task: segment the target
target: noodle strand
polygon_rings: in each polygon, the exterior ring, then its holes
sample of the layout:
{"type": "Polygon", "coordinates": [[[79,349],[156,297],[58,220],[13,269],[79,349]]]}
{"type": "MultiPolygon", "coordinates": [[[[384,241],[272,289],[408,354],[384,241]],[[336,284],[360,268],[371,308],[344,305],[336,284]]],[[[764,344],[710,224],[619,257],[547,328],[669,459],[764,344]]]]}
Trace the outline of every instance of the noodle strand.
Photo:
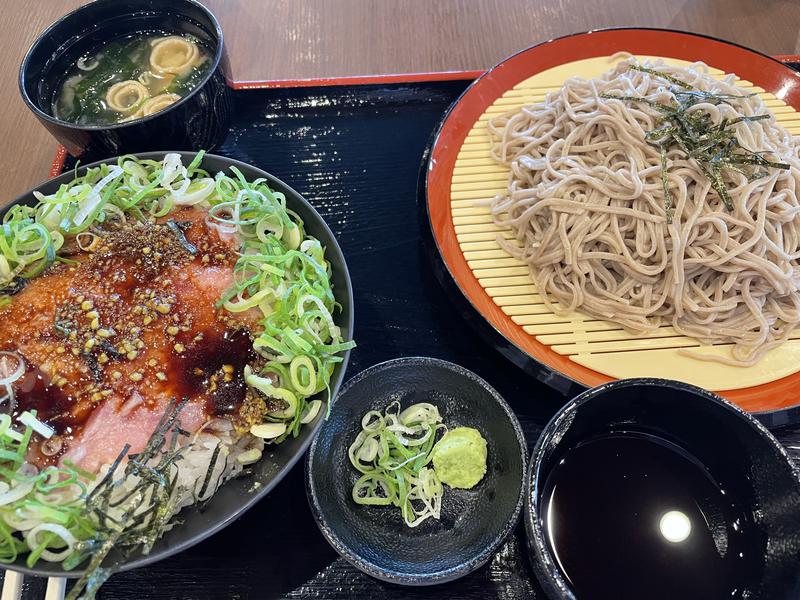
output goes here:
{"type": "Polygon", "coordinates": [[[639,335],[669,323],[677,332],[708,344],[733,344],[731,356],[696,356],[701,359],[743,366],[753,365],[769,350],[785,342],[800,321],[800,198],[800,141],[775,122],[760,97],[734,87],[732,75],[721,81],[711,77],[701,62],[686,68],[657,63],[644,65],[705,92],[728,95],[723,103],[697,102],[689,110],[706,112],[715,125],[769,113],[770,117],[730,124],[741,147],[789,165],[789,170],[767,169],[759,165],[740,165],[722,170],[722,179],[733,207],[728,210],[700,164],[676,147],[665,148],[666,184],[663,180],[661,148],[648,142],[647,133],[663,126],[657,104],[676,104],[676,93],[692,94],[647,70],[630,69],[636,62],[630,57],[597,80],[568,79],[559,91],[549,94],[543,103],[525,107],[489,120],[493,159],[510,169],[507,194],[495,198],[491,206],[494,222],[513,231],[515,240],[497,239],[502,248],[528,265],[533,280],[550,310],[561,314],[579,310],[597,318],[610,320],[639,335]],[[672,201],[672,223],[667,220],[665,188],[672,201]],[[622,97],[644,98],[647,102],[626,102],[622,97]]]}

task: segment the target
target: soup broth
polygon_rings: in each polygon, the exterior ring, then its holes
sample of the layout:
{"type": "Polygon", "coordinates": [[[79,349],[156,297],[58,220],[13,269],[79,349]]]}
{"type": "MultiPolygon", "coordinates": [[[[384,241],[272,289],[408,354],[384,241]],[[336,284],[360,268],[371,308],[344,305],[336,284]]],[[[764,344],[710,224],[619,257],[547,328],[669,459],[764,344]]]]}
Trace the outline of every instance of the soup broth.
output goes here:
{"type": "Polygon", "coordinates": [[[211,63],[209,53],[195,37],[148,33],[139,34],[110,42],[76,61],[60,86],[53,103],[53,113],[56,118],[83,125],[104,125],[120,123],[151,115],[175,103],[193,89],[205,75],[211,63]]]}

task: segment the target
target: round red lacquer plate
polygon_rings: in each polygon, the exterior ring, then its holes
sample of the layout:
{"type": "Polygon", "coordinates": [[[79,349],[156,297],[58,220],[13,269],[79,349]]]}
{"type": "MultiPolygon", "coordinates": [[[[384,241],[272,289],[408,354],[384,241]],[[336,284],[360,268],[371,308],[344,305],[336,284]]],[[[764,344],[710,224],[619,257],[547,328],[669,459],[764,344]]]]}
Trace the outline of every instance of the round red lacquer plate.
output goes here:
{"type": "MultiPolygon", "coordinates": [[[[576,61],[627,51],[639,55],[660,56],[689,61],[701,61],[750,81],[800,111],[800,74],[776,59],[732,43],[697,34],[657,29],[623,28],[588,32],[551,40],[519,52],[495,66],[474,82],[449,110],[433,140],[424,178],[424,205],[430,225],[430,234],[440,255],[444,271],[471,306],[472,320],[477,317],[479,329],[488,333],[491,342],[517,364],[540,379],[567,393],[606,382],[612,378],[574,362],[538,341],[500,309],[480,284],[467,263],[456,236],[451,209],[451,182],[458,153],[476,121],[504,93],[526,79],[548,69],[576,61]]],[[[757,386],[719,391],[721,395],[773,425],[800,420],[800,371],[791,375],[757,386]]]]}

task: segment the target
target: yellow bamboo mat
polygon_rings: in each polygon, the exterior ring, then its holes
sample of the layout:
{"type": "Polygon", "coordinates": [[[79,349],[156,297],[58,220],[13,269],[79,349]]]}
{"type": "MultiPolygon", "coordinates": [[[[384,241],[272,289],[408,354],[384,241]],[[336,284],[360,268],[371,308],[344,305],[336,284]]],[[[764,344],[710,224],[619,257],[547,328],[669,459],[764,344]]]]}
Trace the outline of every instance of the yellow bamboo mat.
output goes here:
{"type": "MultiPolygon", "coordinates": [[[[702,346],[695,340],[678,334],[672,327],[664,326],[653,332],[638,336],[629,333],[616,324],[577,313],[559,317],[546,308],[523,263],[509,256],[495,241],[498,235],[510,240],[513,235],[493,224],[487,201],[506,190],[508,169],[495,164],[490,155],[491,146],[486,124],[491,117],[544,99],[546,93],[558,89],[567,78],[574,76],[588,78],[600,76],[614,64],[608,56],[578,61],[550,69],[523,81],[497,99],[475,123],[458,154],[451,184],[451,206],[454,226],[461,250],[479,283],[498,306],[527,333],[556,352],[579,364],[614,378],[648,376],[678,379],[716,391],[744,388],[770,382],[800,370],[800,332],[788,343],[770,352],[756,366],[743,368],[696,360],[679,353],[679,348],[690,348],[697,353],[730,354],[730,345],[702,346]]],[[[746,81],[737,80],[737,86],[760,93],[778,121],[792,133],[800,136],[800,114],[774,95],[746,81]]],[[[686,66],[685,61],[664,58],[666,63],[686,66]]],[[[712,67],[711,75],[722,78],[725,73],[712,67]]],[[[641,61],[654,57],[638,56],[641,61]]]]}

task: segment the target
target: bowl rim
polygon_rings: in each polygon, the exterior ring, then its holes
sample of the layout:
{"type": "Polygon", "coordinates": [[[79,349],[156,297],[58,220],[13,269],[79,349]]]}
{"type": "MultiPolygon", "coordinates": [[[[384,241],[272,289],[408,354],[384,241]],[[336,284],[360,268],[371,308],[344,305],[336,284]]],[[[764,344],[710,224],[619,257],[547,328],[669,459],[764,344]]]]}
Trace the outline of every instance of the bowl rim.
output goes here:
{"type": "MultiPolygon", "coordinates": [[[[304,455],[324,422],[324,415],[320,415],[311,426],[306,426],[305,435],[296,451],[284,464],[270,481],[248,496],[228,517],[213,523],[179,543],[156,550],[147,555],[135,554],[132,559],[110,566],[113,574],[147,566],[187,550],[225,528],[254,506],[274,489],[304,455]]],[[[337,239],[326,222],[310,202],[302,195],[280,179],[255,166],[217,154],[205,153],[202,160],[213,159],[224,161],[226,170],[233,166],[241,169],[252,170],[272,184],[277,183],[292,192],[293,196],[289,201],[303,205],[314,217],[317,223],[330,237],[335,252],[341,260],[341,274],[345,284],[342,298],[349,301],[349,315],[346,326],[352,340],[354,331],[355,306],[351,276],[343,253],[337,239]]],[[[11,570],[32,576],[78,578],[85,572],[85,562],[78,568],[68,571],[54,567],[61,564],[40,561],[41,567],[28,568],[22,555],[15,563],[0,564],[0,570],[11,570]]],[[[74,171],[67,171],[59,176],[46,180],[1,208],[0,218],[12,207],[29,202],[34,198],[33,192],[48,184],[73,177],[74,171]]],[[[341,354],[342,358],[336,379],[330,389],[331,407],[343,384],[351,353],[349,349],[341,354]]],[[[196,151],[152,151],[135,154],[136,158],[157,160],[170,153],[180,154],[184,158],[196,156],[196,151]]],[[[120,157],[112,157],[77,167],[77,171],[84,174],[87,169],[104,164],[114,164],[120,157]]],[[[182,509],[188,511],[197,510],[197,504],[182,509]]],[[[156,543],[166,540],[170,532],[166,532],[156,543]]],[[[326,247],[326,253],[332,247],[329,243],[326,247]]],[[[206,502],[213,502],[213,496],[206,502]]]]}
{"type": "MultiPolygon", "coordinates": [[[[98,5],[105,4],[113,5],[117,0],[95,0],[77,8],[62,16],[43,31],[33,42],[27,51],[20,65],[18,77],[18,86],[20,94],[24,102],[36,117],[63,128],[79,131],[102,131],[123,129],[146,123],[165,115],[184,104],[204,87],[216,71],[224,54],[224,40],[221,26],[215,15],[206,7],[197,0],[179,0],[201,10],[213,25],[213,32],[217,39],[217,47],[211,65],[201,80],[189,92],[174,103],[155,113],[126,122],[103,125],[82,125],[59,119],[39,107],[28,94],[25,85],[26,80],[32,76],[27,71],[31,56],[39,44],[46,38],[52,36],[54,31],[67,20],[98,5]]],[[[152,12],[158,12],[158,8],[152,12]]]]}
{"type": "Polygon", "coordinates": [[[563,422],[571,420],[581,406],[617,389],[631,387],[659,387],[689,393],[710,402],[719,408],[739,417],[753,429],[769,447],[776,451],[780,462],[784,462],[795,476],[796,487],[800,492],[800,471],[790,457],[786,449],[757,417],[715,393],[685,382],[661,378],[641,377],[614,380],[583,391],[561,407],[543,428],[531,454],[525,485],[525,514],[524,519],[529,548],[528,552],[537,579],[549,597],[565,600],[578,600],[567,580],[557,565],[539,518],[538,490],[544,485],[541,469],[548,445],[559,430],[563,422]]]}
{"type": "MultiPolygon", "coordinates": [[[[342,558],[361,571],[381,581],[408,586],[429,586],[453,581],[466,575],[486,564],[513,532],[520,519],[526,495],[527,445],[523,431],[516,415],[504,398],[487,382],[477,374],[457,364],[442,359],[420,356],[410,356],[387,360],[370,366],[350,378],[342,387],[337,398],[365,379],[380,374],[390,368],[405,368],[423,364],[448,370],[477,384],[486,391],[504,411],[514,430],[519,449],[522,468],[518,498],[514,508],[491,542],[476,555],[454,567],[430,573],[421,574],[401,573],[387,570],[364,558],[341,541],[323,514],[313,474],[317,445],[321,431],[317,432],[306,457],[305,470],[306,496],[314,518],[323,536],[342,558]]],[[[335,401],[330,408],[335,409],[335,401]]]]}

